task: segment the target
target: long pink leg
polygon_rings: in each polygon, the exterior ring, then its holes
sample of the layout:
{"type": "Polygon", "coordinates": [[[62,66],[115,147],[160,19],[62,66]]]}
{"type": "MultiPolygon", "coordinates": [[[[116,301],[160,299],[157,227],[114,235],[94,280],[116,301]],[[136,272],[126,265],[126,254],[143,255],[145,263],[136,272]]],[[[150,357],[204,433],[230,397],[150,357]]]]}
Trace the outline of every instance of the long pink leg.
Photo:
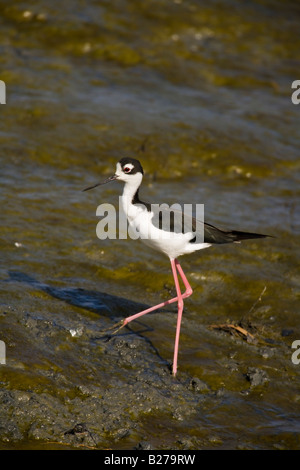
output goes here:
{"type": "MultiPolygon", "coordinates": [[[[130,322],[146,314],[158,309],[175,302],[178,301],[178,296],[173,298],[154,306],[133,315],[126,318],[120,322],[119,321],[120,327],[122,327],[126,325],[130,322]]],[[[186,288],[186,290],[181,296],[182,299],[189,297],[192,293],[193,292],[191,287],[186,278],[180,265],[177,260],[171,260],[172,271],[174,276],[173,268],[173,264],[175,264],[186,288]]],[[[177,275],[176,274],[176,279],[177,279],[177,275]]],[[[175,281],[175,286],[176,286],[176,282],[175,281]]],[[[175,272],[176,273],[176,269],[175,272]]],[[[174,279],[175,280],[175,276],[174,279]]]]}
{"type": "Polygon", "coordinates": [[[180,330],[182,317],[183,307],[183,300],[178,279],[176,268],[177,268],[179,272],[181,270],[183,274],[183,272],[181,267],[176,259],[174,260],[171,259],[171,263],[174,280],[178,299],[178,312],[176,332],[175,341],[174,351],[173,364],[172,369],[173,375],[175,378],[177,371],[177,363],[179,344],[180,330]],[[178,265],[181,268],[179,269],[178,269],[178,265]]]}
{"type": "Polygon", "coordinates": [[[186,290],[184,294],[182,294],[182,298],[185,298],[190,296],[193,292],[191,287],[177,259],[174,260],[178,271],[185,286],[186,290]]]}
{"type": "Polygon", "coordinates": [[[173,298],[128,317],[118,323],[113,327],[118,329],[116,329],[115,333],[123,327],[132,321],[146,314],[168,305],[177,301],[178,303],[178,312],[176,333],[173,363],[173,374],[175,377],[177,370],[177,362],[179,342],[180,330],[182,316],[183,306],[183,300],[191,295],[193,291],[177,259],[171,259],[171,264],[177,295],[178,296],[173,298]],[[177,274],[177,270],[183,282],[186,289],[184,293],[181,293],[177,274]]]}

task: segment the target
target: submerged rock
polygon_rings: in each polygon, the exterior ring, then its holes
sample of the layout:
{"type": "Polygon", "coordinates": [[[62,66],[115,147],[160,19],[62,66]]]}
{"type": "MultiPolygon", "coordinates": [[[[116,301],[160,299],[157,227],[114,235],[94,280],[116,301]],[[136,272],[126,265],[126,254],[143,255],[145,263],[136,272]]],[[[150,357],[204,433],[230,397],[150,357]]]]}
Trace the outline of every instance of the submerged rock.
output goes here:
{"type": "Polygon", "coordinates": [[[253,367],[249,367],[247,371],[246,376],[247,380],[251,383],[251,387],[255,387],[263,385],[267,382],[269,381],[268,375],[267,374],[264,370],[257,368],[253,367]]]}

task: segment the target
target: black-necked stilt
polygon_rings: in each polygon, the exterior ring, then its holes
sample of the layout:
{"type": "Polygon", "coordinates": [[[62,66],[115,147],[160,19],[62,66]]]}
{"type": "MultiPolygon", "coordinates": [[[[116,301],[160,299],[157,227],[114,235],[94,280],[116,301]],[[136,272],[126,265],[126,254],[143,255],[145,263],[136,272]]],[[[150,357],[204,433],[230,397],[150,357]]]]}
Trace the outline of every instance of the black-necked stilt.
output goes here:
{"type": "Polygon", "coordinates": [[[186,226],[182,222],[178,225],[171,221],[168,231],[159,225],[159,220],[151,204],[142,202],[139,198],[139,190],[144,174],[142,166],[138,160],[131,158],[122,158],[117,164],[115,174],[104,181],[84,189],[86,191],[106,183],[117,180],[125,183],[122,196],[122,205],[128,220],[129,226],[139,231],[141,240],[149,246],[166,254],[170,259],[177,295],[173,298],[126,318],[115,325],[116,332],[130,322],[148,313],[175,302],[179,303],[172,372],[176,376],[180,329],[183,309],[183,300],[192,294],[192,289],[177,259],[181,255],[188,254],[215,244],[233,243],[248,239],[265,238],[267,235],[237,231],[225,231],[203,222],[191,218],[193,230],[201,231],[202,241],[197,241],[197,232],[184,230],[186,226]],[[177,272],[180,276],[186,289],[182,294],[181,292],[177,272]],[[158,235],[165,235],[169,233],[171,237],[158,235]]]}

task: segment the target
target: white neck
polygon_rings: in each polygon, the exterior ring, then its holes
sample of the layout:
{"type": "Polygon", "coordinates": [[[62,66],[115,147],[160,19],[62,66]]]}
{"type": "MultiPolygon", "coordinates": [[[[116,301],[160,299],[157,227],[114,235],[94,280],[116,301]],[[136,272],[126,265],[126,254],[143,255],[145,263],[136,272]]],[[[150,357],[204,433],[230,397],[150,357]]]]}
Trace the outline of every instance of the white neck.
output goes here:
{"type": "Polygon", "coordinates": [[[122,196],[122,201],[124,205],[124,203],[127,205],[131,204],[134,197],[142,181],[143,175],[140,173],[136,173],[135,175],[131,175],[130,180],[125,181],[125,183],[122,196]]]}
{"type": "Polygon", "coordinates": [[[132,203],[133,198],[140,186],[143,178],[143,175],[140,173],[136,173],[136,175],[131,175],[130,179],[128,179],[125,183],[122,196],[121,198],[123,209],[128,218],[131,214],[133,217],[136,211],[135,207],[132,203]]]}

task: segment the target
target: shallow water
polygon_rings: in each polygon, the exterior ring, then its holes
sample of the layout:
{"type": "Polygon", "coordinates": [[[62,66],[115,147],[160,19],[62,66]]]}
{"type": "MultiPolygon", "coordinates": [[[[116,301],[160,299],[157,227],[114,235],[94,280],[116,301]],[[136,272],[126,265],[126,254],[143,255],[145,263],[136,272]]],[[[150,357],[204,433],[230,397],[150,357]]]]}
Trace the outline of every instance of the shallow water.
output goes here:
{"type": "Polygon", "coordinates": [[[299,77],[299,6],[292,2],[267,1],[233,2],[173,1],[154,2],[53,2],[39,1],[0,3],[1,40],[0,77],[7,85],[6,105],[0,105],[1,185],[1,280],[0,339],[6,343],[6,365],[0,365],[0,440],[2,448],[52,448],[85,446],[95,448],[131,449],[146,442],[155,449],[202,449],[212,448],[249,449],[300,449],[300,365],[292,363],[292,342],[300,338],[299,213],[299,106],[291,104],[291,83],[299,77]],[[175,308],[147,316],[108,341],[102,330],[144,307],[167,299],[175,292],[168,259],[132,240],[98,240],[96,236],[96,207],[104,201],[117,205],[122,186],[115,183],[84,194],[81,189],[112,174],[120,155],[138,157],[146,170],[141,196],[148,202],[204,203],[206,221],[221,227],[266,233],[277,238],[211,248],[180,260],[195,293],[185,303],[177,380],[170,376],[176,320],[175,308]],[[211,326],[240,323],[254,336],[254,342],[211,326]],[[79,423],[86,423],[81,432],[70,432],[79,423]]]}

